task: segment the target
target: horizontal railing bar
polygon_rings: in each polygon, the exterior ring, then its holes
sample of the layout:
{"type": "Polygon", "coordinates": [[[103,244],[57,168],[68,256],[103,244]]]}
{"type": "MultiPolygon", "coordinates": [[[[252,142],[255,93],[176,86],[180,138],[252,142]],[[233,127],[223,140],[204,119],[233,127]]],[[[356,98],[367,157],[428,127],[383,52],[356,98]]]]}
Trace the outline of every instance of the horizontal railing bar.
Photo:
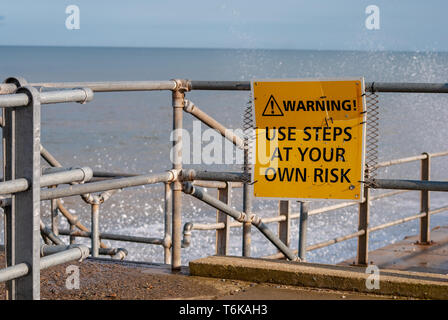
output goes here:
{"type": "Polygon", "coordinates": [[[42,175],[40,181],[40,187],[44,187],[74,182],[86,182],[90,180],[93,176],[93,172],[91,168],[87,167],[83,167],[81,168],[77,168],[71,169],[64,171],[56,172],[42,175]]]}
{"type": "Polygon", "coordinates": [[[318,249],[334,244],[354,238],[365,234],[365,230],[360,230],[356,232],[351,234],[339,237],[320,243],[308,246],[306,250],[309,251],[317,250],[318,249]]]}
{"type": "Polygon", "coordinates": [[[377,168],[386,167],[394,165],[402,164],[416,161],[424,159],[425,159],[428,157],[424,154],[420,155],[414,156],[409,157],[391,160],[379,163],[373,167],[377,168]]]}
{"type": "Polygon", "coordinates": [[[56,91],[40,92],[40,100],[41,104],[67,103],[72,102],[79,102],[84,103],[93,100],[93,91],[89,88],[83,88],[79,89],[67,90],[56,91]]]}
{"type": "MultiPolygon", "coordinates": [[[[368,92],[393,92],[426,93],[448,93],[448,83],[411,83],[379,82],[365,82],[365,90],[368,92]]],[[[190,90],[237,90],[235,91],[243,90],[247,91],[251,90],[250,81],[202,81],[190,80],[190,90]]]]}
{"type": "MultiPolygon", "coordinates": [[[[422,160],[427,158],[427,154],[423,154],[415,156],[414,156],[396,159],[391,160],[379,163],[378,164],[373,167],[375,168],[387,167],[389,166],[407,163],[422,160]]],[[[441,151],[443,152],[433,153],[427,153],[429,154],[431,158],[446,156],[448,155],[448,151],[441,151]]]]}
{"type": "Polygon", "coordinates": [[[270,223],[286,221],[286,216],[282,215],[281,216],[267,217],[265,217],[261,218],[262,222],[266,223],[270,223]]]}
{"type": "Polygon", "coordinates": [[[219,223],[210,224],[194,223],[192,229],[193,230],[217,230],[224,229],[225,227],[225,223],[221,222],[219,223]]]}
{"type": "Polygon", "coordinates": [[[249,81],[204,81],[190,80],[190,89],[193,90],[230,90],[234,91],[235,90],[239,91],[240,90],[247,91],[251,90],[250,83],[249,81]]]}
{"type": "MultiPolygon", "coordinates": [[[[357,205],[360,203],[356,202],[344,202],[342,203],[341,203],[324,207],[315,209],[309,211],[308,216],[310,216],[325,213],[331,211],[357,205]]],[[[371,201],[378,200],[383,198],[410,192],[409,190],[399,190],[401,191],[396,191],[384,193],[379,195],[373,196],[370,199],[371,201]]],[[[290,216],[291,219],[295,219],[300,218],[300,213],[292,213],[290,216]]]]}
{"type": "Polygon", "coordinates": [[[60,187],[41,191],[41,200],[45,200],[54,199],[97,192],[119,189],[163,182],[170,182],[176,179],[174,172],[168,171],[164,173],[152,174],[138,176],[107,180],[83,184],[80,184],[62,188],[60,187]]]}
{"type": "Polygon", "coordinates": [[[3,182],[0,182],[0,195],[4,195],[13,193],[20,192],[27,190],[29,185],[27,179],[23,178],[18,178],[20,179],[11,180],[3,182]]]}
{"type": "MultiPolygon", "coordinates": [[[[175,90],[177,86],[176,81],[172,80],[167,80],[163,81],[114,81],[92,82],[46,82],[30,83],[29,86],[49,88],[66,88],[87,87],[96,92],[133,91],[170,90],[175,90]]],[[[448,93],[448,83],[414,83],[398,82],[365,82],[365,90],[368,92],[427,93],[448,93]]],[[[187,80],[188,89],[193,90],[214,90],[251,91],[251,81],[211,81],[187,80]]],[[[15,91],[15,85],[11,84],[0,84],[0,93],[11,93],[15,91]]]]}
{"type": "Polygon", "coordinates": [[[220,181],[200,180],[195,180],[191,182],[193,183],[192,184],[196,186],[208,188],[226,188],[226,187],[228,183],[231,184],[232,188],[241,188],[243,185],[243,183],[239,182],[228,182],[220,181]]]}
{"type": "Polygon", "coordinates": [[[248,181],[250,175],[240,172],[222,172],[206,171],[202,171],[191,169],[181,170],[181,174],[180,176],[183,181],[203,180],[212,181],[240,182],[248,181]]]}
{"type": "Polygon", "coordinates": [[[373,232],[387,228],[393,226],[411,221],[422,217],[426,216],[426,213],[422,213],[415,215],[400,219],[390,222],[384,224],[369,228],[369,232],[373,232]]]}
{"type": "Polygon", "coordinates": [[[441,191],[445,192],[448,191],[448,181],[436,181],[414,180],[410,180],[388,179],[374,179],[372,186],[377,189],[395,189],[410,190],[414,190],[441,191]]]}
{"type": "Polygon", "coordinates": [[[93,177],[113,178],[120,177],[132,177],[137,176],[142,174],[134,173],[121,173],[113,172],[97,171],[93,171],[93,177]]]}
{"type": "MultiPolygon", "coordinates": [[[[92,176],[92,170],[86,166],[82,168],[58,172],[47,174],[42,175],[40,178],[40,187],[46,187],[54,185],[68,183],[77,181],[79,182],[84,181],[88,181],[92,176]]],[[[10,194],[24,191],[28,189],[29,185],[27,180],[23,178],[2,182],[0,182],[0,195],[10,194]]]]}
{"type": "Polygon", "coordinates": [[[400,93],[398,92],[407,93],[448,93],[448,83],[417,83],[395,82],[369,82],[365,84],[367,92],[393,92],[400,93]]]}
{"type": "MultiPolygon", "coordinates": [[[[100,239],[104,240],[108,240],[128,242],[143,243],[147,244],[162,245],[164,244],[164,239],[133,236],[115,234],[111,233],[100,233],[100,239]]],[[[59,231],[59,235],[69,236],[80,237],[91,238],[91,232],[78,230],[72,232],[69,230],[63,229],[59,231]]]]}
{"type": "Polygon", "coordinates": [[[28,265],[24,263],[19,263],[19,264],[1,269],[0,270],[0,283],[19,278],[24,276],[28,274],[29,270],[28,265]]]}
{"type": "Polygon", "coordinates": [[[21,94],[1,95],[0,98],[0,107],[20,107],[28,105],[29,101],[29,97],[24,93],[19,93],[21,94]]]}
{"type": "MultiPolygon", "coordinates": [[[[93,93],[91,89],[87,88],[83,88],[81,89],[66,90],[60,91],[56,91],[44,92],[40,93],[40,103],[43,104],[65,103],[70,102],[79,102],[83,103],[91,101],[93,98],[93,93]]],[[[28,105],[29,101],[28,95],[24,93],[20,93],[16,94],[0,95],[0,107],[19,107],[28,105]]]]}
{"type": "Polygon", "coordinates": [[[436,214],[441,212],[446,211],[448,210],[448,206],[443,206],[445,207],[442,207],[435,209],[429,211],[430,215],[436,214]]]}
{"type": "MultiPolygon", "coordinates": [[[[318,249],[340,242],[365,234],[365,230],[359,230],[361,231],[344,236],[333,239],[320,243],[312,245],[307,247],[307,251],[310,251],[318,249]]],[[[369,227],[369,232],[373,232],[404,223],[426,216],[426,213],[422,213],[407,217],[390,222],[370,228],[369,227]]],[[[444,206],[446,207],[441,207],[430,211],[431,215],[439,213],[448,210],[448,206],[444,206]]],[[[273,255],[262,257],[269,259],[280,259],[285,257],[281,252],[273,255]]],[[[295,250],[294,252],[296,253],[299,251],[295,250]]]]}
{"type": "Polygon", "coordinates": [[[17,86],[15,84],[11,83],[0,83],[0,94],[2,95],[7,94],[11,94],[15,92],[17,88],[17,86]]]}
{"type": "MultiPolygon", "coordinates": [[[[309,211],[308,215],[316,215],[343,208],[360,204],[357,202],[345,202],[338,204],[329,206],[315,209],[309,211]]],[[[409,190],[398,190],[400,191],[395,191],[381,194],[376,196],[371,197],[370,201],[372,201],[387,197],[410,192],[409,190]]],[[[263,222],[267,224],[272,223],[286,221],[286,216],[275,216],[273,217],[269,217],[261,218],[263,222]]],[[[240,227],[243,225],[239,222],[232,221],[229,226],[233,228],[234,227],[240,227]]],[[[300,213],[291,213],[290,218],[292,220],[300,218],[300,213]]],[[[204,226],[207,226],[207,229],[197,229],[200,230],[213,230],[213,226],[216,224],[204,224],[204,226]]],[[[196,225],[196,223],[193,224],[196,225]]]]}
{"type": "MultiPolygon", "coordinates": [[[[57,265],[67,262],[75,260],[80,260],[86,258],[89,254],[89,250],[86,246],[82,245],[77,245],[72,248],[67,250],[52,254],[41,258],[40,261],[40,268],[41,270],[57,265]]],[[[20,263],[0,270],[0,283],[18,278],[27,275],[29,271],[29,266],[25,263],[20,263]]]]}
{"type": "Polygon", "coordinates": [[[222,188],[222,189],[227,187],[227,183],[222,181],[213,181],[199,180],[196,180],[192,181],[192,183],[193,185],[206,188],[222,188]]]}
{"type": "Polygon", "coordinates": [[[104,92],[127,91],[147,91],[168,90],[172,90],[176,89],[177,83],[173,80],[166,81],[116,81],[94,82],[72,82],[50,83],[33,83],[29,85],[36,87],[53,88],[65,88],[86,87],[90,88],[93,92],[104,92]]]}

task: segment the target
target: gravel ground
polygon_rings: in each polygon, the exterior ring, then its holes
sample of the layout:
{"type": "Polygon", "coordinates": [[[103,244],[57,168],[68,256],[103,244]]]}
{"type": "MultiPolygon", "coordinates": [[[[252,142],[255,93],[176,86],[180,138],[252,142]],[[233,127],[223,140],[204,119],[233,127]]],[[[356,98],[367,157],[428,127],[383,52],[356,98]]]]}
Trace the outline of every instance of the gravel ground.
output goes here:
{"type": "MultiPolygon", "coordinates": [[[[116,299],[125,300],[179,299],[184,300],[193,299],[197,300],[208,299],[242,300],[246,299],[259,300],[285,300],[292,299],[297,300],[334,299],[393,299],[397,297],[387,297],[354,293],[269,284],[261,284],[230,280],[195,277],[188,275],[188,269],[184,268],[178,273],[173,273],[164,265],[147,264],[127,262],[114,262],[109,259],[87,259],[81,262],[68,263],[41,271],[41,300],[112,300],[116,299]],[[67,274],[66,268],[70,265],[75,265],[79,267],[80,279],[80,289],[66,289],[67,274]]],[[[5,299],[5,284],[0,283],[0,299],[5,299]]],[[[0,253],[0,265],[4,265],[4,256],[0,253]]]]}

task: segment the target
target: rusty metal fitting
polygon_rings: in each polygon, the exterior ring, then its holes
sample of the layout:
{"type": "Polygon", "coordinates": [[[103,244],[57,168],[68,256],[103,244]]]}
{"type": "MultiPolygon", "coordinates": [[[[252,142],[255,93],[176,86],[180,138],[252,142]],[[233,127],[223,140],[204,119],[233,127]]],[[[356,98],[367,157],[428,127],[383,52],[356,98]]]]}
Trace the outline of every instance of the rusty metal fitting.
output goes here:
{"type": "Polygon", "coordinates": [[[172,244],[172,241],[171,236],[167,235],[163,238],[163,240],[162,244],[164,248],[171,248],[172,244]]]}
{"type": "Polygon", "coordinates": [[[174,89],[171,91],[176,91],[187,92],[191,90],[191,84],[190,80],[184,79],[171,79],[171,81],[174,81],[176,85],[174,89]]]}
{"type": "Polygon", "coordinates": [[[180,180],[185,181],[193,181],[195,177],[196,173],[197,172],[193,169],[189,169],[185,170],[181,170],[179,176],[180,180]]]}
{"type": "Polygon", "coordinates": [[[249,217],[248,222],[250,222],[254,225],[258,227],[262,222],[262,219],[255,214],[250,214],[249,217]]]}
{"type": "Polygon", "coordinates": [[[179,169],[172,169],[167,171],[170,172],[172,177],[170,178],[168,182],[173,182],[178,181],[179,178],[181,174],[181,170],[179,169]]]}
{"type": "Polygon", "coordinates": [[[83,90],[85,92],[85,96],[86,95],[84,100],[79,102],[81,104],[85,104],[93,100],[94,94],[93,90],[87,87],[79,87],[81,88],[76,88],[74,89],[83,90]]]}
{"type": "Polygon", "coordinates": [[[195,189],[194,190],[194,186],[189,182],[186,182],[182,183],[182,189],[184,193],[189,194],[193,194],[195,189]]]}
{"type": "Polygon", "coordinates": [[[184,99],[184,108],[183,106],[184,111],[188,112],[189,113],[193,112],[193,111],[195,107],[194,103],[187,99],[184,99]]]}
{"type": "Polygon", "coordinates": [[[240,216],[235,220],[242,223],[247,222],[247,216],[244,212],[240,212],[240,216]]]}

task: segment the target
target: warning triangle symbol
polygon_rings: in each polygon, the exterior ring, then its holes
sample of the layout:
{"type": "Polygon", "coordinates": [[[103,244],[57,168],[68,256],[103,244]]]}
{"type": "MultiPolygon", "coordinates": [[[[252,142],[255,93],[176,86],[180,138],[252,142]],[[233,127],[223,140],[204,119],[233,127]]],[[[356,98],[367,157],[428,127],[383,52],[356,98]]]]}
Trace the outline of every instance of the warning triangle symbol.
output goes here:
{"type": "Polygon", "coordinates": [[[273,95],[271,95],[263,112],[262,116],[284,116],[284,115],[278,104],[273,95]]]}

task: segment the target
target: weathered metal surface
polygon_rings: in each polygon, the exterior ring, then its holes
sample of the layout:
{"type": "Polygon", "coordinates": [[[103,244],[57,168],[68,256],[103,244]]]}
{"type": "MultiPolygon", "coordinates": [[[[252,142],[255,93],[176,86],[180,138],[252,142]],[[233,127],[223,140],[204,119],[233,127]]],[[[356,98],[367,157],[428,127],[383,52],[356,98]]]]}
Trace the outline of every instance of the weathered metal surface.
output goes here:
{"type": "Polygon", "coordinates": [[[191,183],[186,182],[184,185],[184,192],[193,196],[198,199],[199,199],[217,209],[229,215],[238,221],[250,223],[256,226],[271,243],[279,250],[289,259],[293,261],[299,260],[298,258],[293,252],[290,248],[289,248],[275,235],[269,229],[262,221],[260,218],[253,214],[247,217],[246,213],[235,210],[229,206],[222,202],[210,196],[203,192],[199,188],[191,186],[191,183]]]}
{"type": "MultiPolygon", "coordinates": [[[[230,216],[224,212],[217,210],[216,216],[216,220],[218,224],[224,224],[224,228],[220,229],[216,229],[216,255],[227,255],[229,251],[230,226],[230,216]]],[[[231,192],[232,188],[230,184],[227,184],[226,188],[222,188],[218,189],[218,200],[230,206],[231,204],[231,192]]]]}
{"type": "MultiPolygon", "coordinates": [[[[373,264],[380,268],[380,273],[382,269],[388,269],[410,271],[441,274],[448,275],[448,225],[441,227],[436,227],[431,230],[431,234],[433,242],[431,245],[421,244],[418,243],[419,239],[419,235],[406,237],[403,240],[369,252],[369,264],[373,264]]],[[[342,265],[348,265],[353,264],[354,259],[349,259],[339,263],[342,265]]]]}

